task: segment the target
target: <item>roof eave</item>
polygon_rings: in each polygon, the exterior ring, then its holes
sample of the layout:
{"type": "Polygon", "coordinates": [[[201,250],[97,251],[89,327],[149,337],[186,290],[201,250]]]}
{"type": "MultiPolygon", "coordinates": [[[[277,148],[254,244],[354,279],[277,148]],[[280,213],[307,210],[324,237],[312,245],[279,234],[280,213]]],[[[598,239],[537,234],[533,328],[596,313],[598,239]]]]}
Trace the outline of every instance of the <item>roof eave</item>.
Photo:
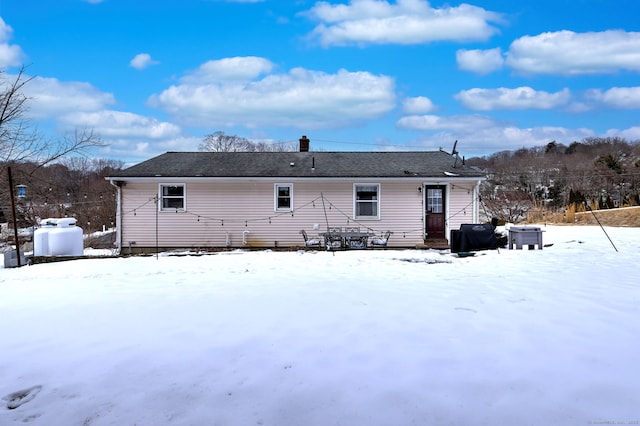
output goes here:
{"type": "Polygon", "coordinates": [[[236,177],[210,176],[146,176],[128,177],[118,176],[106,177],[105,180],[114,181],[147,182],[202,181],[272,181],[289,181],[293,180],[304,181],[326,181],[349,180],[388,181],[420,181],[431,182],[436,181],[440,182],[451,181],[481,181],[486,180],[486,176],[446,176],[417,176],[387,177],[365,176],[334,177],[324,176],[313,177],[303,176],[276,176],[236,177]]]}

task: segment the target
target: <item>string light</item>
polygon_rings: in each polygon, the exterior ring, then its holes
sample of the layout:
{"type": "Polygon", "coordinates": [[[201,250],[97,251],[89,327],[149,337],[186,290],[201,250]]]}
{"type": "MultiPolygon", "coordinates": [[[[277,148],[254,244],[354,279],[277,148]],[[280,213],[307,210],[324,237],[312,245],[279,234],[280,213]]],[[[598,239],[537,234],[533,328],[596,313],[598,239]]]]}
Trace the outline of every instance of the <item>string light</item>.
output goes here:
{"type": "MultiPolygon", "coordinates": [[[[274,216],[267,216],[262,218],[231,220],[227,220],[228,223],[240,223],[244,222],[245,227],[248,227],[249,222],[253,223],[266,222],[272,225],[274,217],[275,218],[286,215],[291,214],[291,218],[295,216],[295,211],[309,206],[316,207],[316,202],[320,197],[317,198],[301,206],[290,212],[284,212],[277,214],[274,216]]],[[[344,215],[347,225],[357,224],[370,232],[378,233],[378,231],[356,220],[336,206],[330,202],[328,204],[330,210],[336,209],[337,213],[344,215]]],[[[184,211],[183,214],[190,214],[196,217],[197,223],[202,221],[199,219],[214,221],[219,221],[221,227],[225,227],[225,219],[210,217],[200,214],[192,213],[188,211],[184,211]]],[[[123,211],[122,215],[125,216],[131,213],[135,216],[137,216],[137,210],[140,209],[151,202],[157,203],[159,201],[157,195],[143,204],[132,209],[128,213],[123,211]]],[[[403,239],[409,234],[421,234],[425,231],[422,229],[416,229],[414,230],[407,230],[403,232],[403,239]]],[[[456,215],[464,211],[466,215],[466,210],[462,209],[456,215]]],[[[176,208],[176,214],[178,211],[176,208]]]]}

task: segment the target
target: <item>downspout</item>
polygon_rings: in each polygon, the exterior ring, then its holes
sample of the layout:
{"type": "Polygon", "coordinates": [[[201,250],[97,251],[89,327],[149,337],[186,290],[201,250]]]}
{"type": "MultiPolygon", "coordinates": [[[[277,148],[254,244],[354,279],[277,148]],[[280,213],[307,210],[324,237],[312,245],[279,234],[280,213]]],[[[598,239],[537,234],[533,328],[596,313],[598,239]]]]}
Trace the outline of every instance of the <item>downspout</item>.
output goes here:
{"type": "Polygon", "coordinates": [[[479,223],[479,191],[481,182],[479,179],[473,189],[473,223],[479,223]]]}
{"type": "Polygon", "coordinates": [[[450,235],[451,229],[451,213],[450,204],[452,196],[453,186],[452,182],[445,182],[444,187],[444,192],[443,197],[445,197],[445,205],[443,205],[444,213],[444,218],[445,222],[444,233],[445,231],[444,239],[448,241],[450,235]]]}
{"type": "Polygon", "coordinates": [[[121,198],[122,197],[121,192],[121,185],[117,184],[112,180],[109,180],[110,184],[115,187],[116,187],[117,191],[116,202],[117,200],[116,213],[116,237],[115,241],[116,245],[116,254],[119,255],[121,254],[122,245],[121,216],[122,207],[121,198]]]}

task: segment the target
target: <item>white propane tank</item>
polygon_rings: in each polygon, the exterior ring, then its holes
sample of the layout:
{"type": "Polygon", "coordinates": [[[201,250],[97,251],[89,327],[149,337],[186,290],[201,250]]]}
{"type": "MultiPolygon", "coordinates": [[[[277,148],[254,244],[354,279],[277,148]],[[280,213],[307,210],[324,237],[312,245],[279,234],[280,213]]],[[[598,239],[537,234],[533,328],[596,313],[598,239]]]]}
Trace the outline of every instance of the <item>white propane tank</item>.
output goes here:
{"type": "Polygon", "coordinates": [[[83,233],[80,227],[75,226],[76,222],[75,218],[56,219],[56,226],[48,232],[48,238],[49,256],[82,256],[84,252],[83,243],[83,233]]]}
{"type": "Polygon", "coordinates": [[[57,219],[52,218],[48,218],[40,221],[40,225],[41,227],[34,231],[33,239],[34,247],[34,256],[50,256],[48,234],[53,227],[55,227],[57,219]]]}

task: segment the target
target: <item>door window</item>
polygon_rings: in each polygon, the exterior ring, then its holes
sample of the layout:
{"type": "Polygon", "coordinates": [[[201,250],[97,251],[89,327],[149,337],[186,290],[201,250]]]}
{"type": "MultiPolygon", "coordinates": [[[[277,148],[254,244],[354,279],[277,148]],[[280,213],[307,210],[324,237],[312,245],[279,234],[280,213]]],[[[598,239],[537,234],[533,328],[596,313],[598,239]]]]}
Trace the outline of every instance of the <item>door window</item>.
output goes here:
{"type": "Polygon", "coordinates": [[[443,213],[443,193],[442,189],[437,188],[435,189],[427,189],[427,201],[428,211],[431,213],[443,213]]]}

